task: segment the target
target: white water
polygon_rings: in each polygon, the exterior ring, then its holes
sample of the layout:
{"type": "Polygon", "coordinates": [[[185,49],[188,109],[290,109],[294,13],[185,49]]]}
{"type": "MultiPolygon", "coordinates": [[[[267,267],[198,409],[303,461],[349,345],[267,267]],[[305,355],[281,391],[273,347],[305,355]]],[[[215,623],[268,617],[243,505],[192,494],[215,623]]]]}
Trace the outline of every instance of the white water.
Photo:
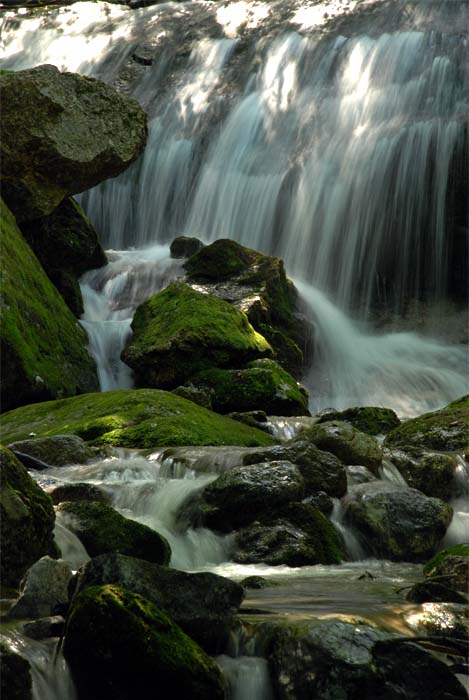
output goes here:
{"type": "Polygon", "coordinates": [[[230,700],[270,700],[274,697],[271,685],[267,659],[258,657],[246,656],[239,656],[234,658],[223,654],[216,659],[228,681],[230,692],[230,700]]]}
{"type": "Polygon", "coordinates": [[[455,494],[450,503],[453,508],[453,517],[442,544],[442,548],[456,544],[469,542],[469,464],[462,456],[458,456],[458,465],[456,469],[453,489],[455,494]]]}

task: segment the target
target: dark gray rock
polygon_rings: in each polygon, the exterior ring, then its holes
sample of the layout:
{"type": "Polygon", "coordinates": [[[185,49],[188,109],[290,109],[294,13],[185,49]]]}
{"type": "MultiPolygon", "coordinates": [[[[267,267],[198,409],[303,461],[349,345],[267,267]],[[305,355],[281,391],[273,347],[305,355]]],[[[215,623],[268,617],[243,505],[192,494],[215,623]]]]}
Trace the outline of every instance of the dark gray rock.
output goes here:
{"type": "Polygon", "coordinates": [[[61,616],[52,616],[38,619],[23,625],[23,631],[26,637],[37,640],[56,637],[60,637],[64,634],[65,628],[65,619],[61,616]]]}
{"type": "Polygon", "coordinates": [[[75,483],[67,483],[56,487],[48,492],[55,506],[63,502],[89,501],[93,501],[107,504],[111,504],[112,500],[112,495],[96,485],[85,482],[79,482],[75,483]]]}
{"type": "Polygon", "coordinates": [[[330,422],[335,420],[348,422],[355,428],[360,431],[372,435],[379,435],[386,434],[393,429],[400,425],[400,420],[394,411],[390,409],[377,407],[354,407],[342,411],[326,410],[319,418],[318,423],[330,422]]]}
{"type": "Polygon", "coordinates": [[[170,247],[170,253],[172,258],[188,258],[197,253],[205,247],[204,243],[199,239],[195,237],[179,236],[172,240],[170,247]]]}
{"type": "Polygon", "coordinates": [[[11,607],[8,613],[8,617],[17,619],[30,618],[39,618],[53,615],[60,607],[68,605],[68,586],[72,576],[72,572],[69,564],[63,560],[56,560],[45,555],[29,569],[21,583],[21,591],[20,596],[11,607]]]}
{"type": "Polygon", "coordinates": [[[434,581],[430,580],[418,582],[407,592],[406,597],[408,601],[420,604],[427,602],[435,602],[452,603],[467,604],[467,596],[466,596],[454,589],[437,581],[434,581]]]}
{"type": "Polygon", "coordinates": [[[80,438],[74,435],[56,435],[48,437],[33,438],[14,442],[9,445],[10,449],[17,451],[37,459],[50,466],[63,466],[71,464],[84,464],[96,458],[96,452],[91,448],[80,438]]]}
{"type": "Polygon", "coordinates": [[[384,450],[385,457],[394,464],[410,487],[417,489],[426,495],[448,500],[452,497],[454,477],[458,463],[455,455],[427,451],[416,448],[409,448],[405,450],[400,449],[390,450],[384,450]]]}
{"type": "Polygon", "coordinates": [[[0,679],[0,693],[2,700],[33,700],[31,671],[29,662],[14,651],[3,642],[0,642],[0,664],[1,668],[0,679]]]}
{"type": "Polygon", "coordinates": [[[376,439],[371,436],[356,429],[348,423],[340,421],[329,421],[321,424],[316,424],[300,433],[299,439],[308,440],[315,444],[319,449],[330,452],[338,457],[345,465],[361,465],[366,467],[375,474],[382,463],[382,451],[376,439]]]}

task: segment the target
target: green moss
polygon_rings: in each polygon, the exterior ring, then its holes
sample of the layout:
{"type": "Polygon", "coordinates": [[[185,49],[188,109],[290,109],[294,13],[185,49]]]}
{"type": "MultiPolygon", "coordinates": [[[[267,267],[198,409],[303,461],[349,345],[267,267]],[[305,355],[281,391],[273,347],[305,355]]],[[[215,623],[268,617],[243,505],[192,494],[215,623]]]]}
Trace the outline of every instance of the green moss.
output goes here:
{"type": "Polygon", "coordinates": [[[219,281],[228,279],[242,272],[262,258],[263,256],[255,251],[244,247],[234,241],[227,239],[221,239],[208,246],[207,246],[193,256],[186,262],[184,266],[188,274],[188,278],[195,281],[219,281]]]}
{"type": "Polygon", "coordinates": [[[168,617],[152,603],[141,596],[116,586],[109,585],[100,587],[91,587],[82,592],[74,602],[66,630],[64,653],[69,662],[80,692],[90,700],[96,699],[129,700],[148,693],[148,688],[154,688],[158,697],[190,698],[194,700],[222,700],[224,696],[223,680],[220,670],[213,660],[168,617]]]}
{"type": "Polygon", "coordinates": [[[150,448],[158,446],[187,445],[227,445],[260,446],[273,444],[273,439],[267,434],[216,414],[174,394],[157,390],[124,390],[92,394],[56,401],[26,406],[0,415],[0,430],[5,443],[26,438],[32,430],[38,437],[61,434],[75,434],[92,443],[129,447],[150,448]]]}
{"type": "Polygon", "coordinates": [[[469,559],[469,543],[464,543],[449,547],[439,552],[429,561],[428,561],[423,570],[425,575],[431,576],[435,570],[437,570],[446,557],[451,556],[465,557],[469,559]]]}
{"type": "Polygon", "coordinates": [[[355,407],[342,411],[332,411],[322,415],[318,422],[321,423],[333,420],[345,421],[350,423],[354,427],[362,432],[373,435],[385,434],[400,425],[400,421],[394,411],[390,409],[378,407],[355,407]]]}
{"type": "Polygon", "coordinates": [[[1,318],[0,335],[2,363],[2,407],[5,409],[33,401],[72,395],[98,388],[94,362],[86,350],[87,340],[86,334],[76,321],[58,292],[48,279],[33,253],[20,234],[13,216],[4,203],[0,201],[2,243],[1,248],[0,305],[1,318]]]}

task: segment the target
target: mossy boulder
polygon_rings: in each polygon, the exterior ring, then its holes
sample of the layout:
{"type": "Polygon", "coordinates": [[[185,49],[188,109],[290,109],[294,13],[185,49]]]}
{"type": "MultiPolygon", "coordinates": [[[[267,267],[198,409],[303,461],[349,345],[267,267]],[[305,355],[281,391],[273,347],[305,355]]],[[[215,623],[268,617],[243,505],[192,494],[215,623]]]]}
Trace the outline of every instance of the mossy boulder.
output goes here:
{"type": "Polygon", "coordinates": [[[65,502],[90,501],[104,503],[109,505],[112,501],[112,495],[102,488],[87,482],[72,482],[57,486],[48,492],[55,506],[65,502]]]}
{"type": "Polygon", "coordinates": [[[454,478],[458,463],[457,459],[454,455],[428,451],[416,448],[384,450],[385,457],[394,464],[409,486],[419,490],[426,495],[448,500],[452,497],[453,493],[454,478]]]}
{"type": "Polygon", "coordinates": [[[47,277],[35,256],[21,235],[12,214],[0,198],[0,228],[2,240],[0,287],[0,349],[2,361],[1,402],[3,410],[35,401],[73,395],[97,389],[98,385],[95,364],[87,350],[87,337],[60,295],[47,277]]]}
{"type": "Polygon", "coordinates": [[[392,409],[377,407],[370,407],[355,407],[347,409],[343,411],[327,411],[320,416],[318,423],[322,423],[336,420],[350,423],[353,427],[362,432],[373,436],[378,435],[386,434],[400,425],[400,421],[397,415],[392,409]]]}
{"type": "Polygon", "coordinates": [[[150,689],[159,697],[191,698],[191,700],[223,700],[225,696],[222,674],[216,663],[165,614],[158,609],[156,605],[139,595],[116,586],[89,587],[76,598],[67,625],[64,648],[64,654],[69,663],[80,694],[88,700],[133,700],[137,697],[147,695],[150,689]]]}
{"type": "Polygon", "coordinates": [[[137,308],[132,323],[133,335],[122,354],[122,359],[134,369],[137,385],[161,388],[174,388],[201,371],[214,367],[238,367],[249,361],[272,354],[272,349],[264,337],[254,330],[246,315],[218,297],[196,291],[183,282],[173,282],[167,288],[153,296],[137,308]]]}
{"type": "Polygon", "coordinates": [[[441,583],[450,587],[455,590],[462,591],[469,593],[469,544],[458,544],[447,548],[437,553],[424,567],[424,574],[430,578],[434,578],[441,583]]]}
{"type": "Polygon", "coordinates": [[[55,515],[51,499],[34,481],[10,450],[0,446],[0,541],[2,555],[0,561],[1,585],[8,587],[17,587],[26,570],[36,561],[53,550],[53,532],[55,515]]]}
{"type": "Polygon", "coordinates": [[[86,444],[85,441],[75,435],[55,435],[50,437],[33,438],[17,441],[8,445],[11,450],[20,452],[20,453],[37,459],[49,465],[58,467],[73,464],[85,464],[98,456],[95,451],[86,444]]]}
{"type": "Polygon", "coordinates": [[[114,552],[143,559],[154,563],[168,565],[171,555],[170,546],[164,537],[147,526],[124,517],[110,506],[102,502],[90,501],[78,501],[74,502],[62,502],[57,509],[61,516],[61,521],[80,539],[91,558],[106,553],[114,552]]]}
{"type": "Polygon", "coordinates": [[[341,421],[329,421],[324,423],[315,425],[302,431],[298,437],[301,441],[306,440],[313,442],[320,450],[330,452],[335,455],[346,465],[360,465],[366,467],[375,474],[382,463],[382,449],[375,438],[354,428],[351,424],[341,421]]]}
{"type": "Polygon", "coordinates": [[[280,258],[266,255],[245,247],[234,241],[226,239],[219,239],[189,259],[185,264],[188,282],[229,301],[246,313],[252,325],[268,340],[275,352],[277,361],[297,378],[307,364],[311,354],[312,342],[312,329],[300,312],[298,294],[293,284],[286,276],[283,262],[280,258]]]}
{"type": "Polygon", "coordinates": [[[327,517],[312,505],[301,503],[292,503],[267,515],[261,516],[252,524],[236,534],[233,560],[243,564],[257,564],[262,563],[274,566],[283,565],[294,567],[322,564],[339,564],[345,557],[345,549],[341,537],[327,517]]]}
{"type": "Polygon", "coordinates": [[[449,525],[453,514],[452,508],[446,503],[436,498],[430,498],[418,491],[388,482],[375,481],[352,487],[347,496],[345,518],[358,531],[368,552],[378,557],[399,561],[424,562],[435,552],[449,525]]]}
{"type": "Polygon", "coordinates": [[[308,407],[308,395],[305,389],[287,372],[275,361],[268,359],[261,359],[248,363],[247,368],[236,370],[214,369],[205,371],[197,375],[190,380],[190,385],[210,393],[212,409],[221,413],[240,412],[262,410],[269,414],[289,416],[296,415],[310,415],[308,407]]]}
{"type": "Polygon", "coordinates": [[[4,414],[0,418],[0,428],[5,442],[24,439],[32,431],[39,436],[60,435],[66,431],[79,436],[89,443],[120,447],[151,448],[159,446],[196,445],[224,445],[263,446],[273,444],[273,438],[265,433],[218,415],[174,394],[157,390],[146,389],[142,390],[120,390],[102,393],[95,393],[63,400],[26,406],[4,414]]]}
{"type": "Polygon", "coordinates": [[[33,700],[32,687],[32,680],[29,662],[14,651],[4,642],[0,642],[0,665],[1,669],[0,678],[0,693],[2,700],[33,700]]]}
{"type": "Polygon", "coordinates": [[[441,409],[404,422],[401,426],[391,431],[387,436],[384,443],[387,448],[400,447],[404,448],[408,447],[421,448],[430,450],[449,451],[461,450],[469,448],[469,396],[465,396],[441,409]]]}
{"type": "Polygon", "coordinates": [[[78,203],[72,198],[66,198],[49,216],[23,223],[20,230],[37,257],[49,278],[64,298],[71,311],[78,317],[83,313],[83,302],[78,281],[78,277],[88,270],[101,267],[107,263],[107,259],[94,228],[78,203]]]}
{"type": "Polygon", "coordinates": [[[2,167],[1,182],[3,197],[20,222],[49,215],[66,196],[87,190],[106,178],[114,177],[126,169],[142,152],[147,138],[147,117],[136,101],[118,93],[111,87],[95,79],[67,72],[61,73],[54,65],[45,65],[22,71],[5,72],[0,75],[0,91],[2,103],[2,134],[1,147],[2,167]]]}
{"type": "Polygon", "coordinates": [[[188,258],[194,255],[204,248],[204,243],[199,239],[195,237],[178,236],[170,243],[170,254],[172,258],[180,259],[181,258],[188,258]]]}
{"type": "Polygon", "coordinates": [[[155,564],[142,560],[113,553],[95,557],[80,569],[77,582],[77,591],[84,590],[90,586],[115,584],[136,592],[151,601],[172,618],[183,630],[209,653],[221,653],[225,650],[229,635],[236,622],[236,614],[244,596],[243,587],[229,579],[209,572],[197,573],[188,573],[155,564]]]}

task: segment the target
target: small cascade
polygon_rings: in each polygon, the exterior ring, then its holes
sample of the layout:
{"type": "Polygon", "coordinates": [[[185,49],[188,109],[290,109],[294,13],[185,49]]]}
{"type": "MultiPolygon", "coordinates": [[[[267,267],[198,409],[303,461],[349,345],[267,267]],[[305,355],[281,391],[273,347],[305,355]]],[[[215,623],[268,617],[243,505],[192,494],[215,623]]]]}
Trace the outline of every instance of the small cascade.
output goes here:
{"type": "Polygon", "coordinates": [[[244,656],[232,657],[225,655],[217,657],[216,661],[221,668],[229,685],[229,700],[272,700],[274,696],[271,684],[267,659],[253,656],[244,656]]]}
{"type": "Polygon", "coordinates": [[[54,539],[60,550],[61,554],[61,558],[68,562],[74,571],[78,570],[83,564],[87,562],[90,558],[84,546],[78,537],[65,526],[66,519],[63,513],[57,512],[56,517],[54,531],[54,539]]]}
{"type": "Polygon", "coordinates": [[[379,469],[379,476],[381,480],[386,481],[403,486],[403,487],[407,487],[407,483],[403,476],[394,464],[388,459],[383,459],[382,464],[379,469]]]}
{"type": "Polygon", "coordinates": [[[280,442],[285,442],[296,438],[303,429],[310,427],[316,422],[316,418],[312,417],[304,416],[287,417],[269,416],[265,424],[270,433],[280,442]]]}
{"type": "Polygon", "coordinates": [[[453,509],[453,517],[442,544],[442,548],[448,546],[469,542],[469,466],[467,460],[461,455],[457,455],[458,465],[455,471],[453,486],[453,491],[454,495],[450,502],[453,509]]]}
{"type": "Polygon", "coordinates": [[[225,447],[217,447],[203,446],[201,447],[172,447],[149,456],[149,460],[158,462],[160,466],[160,475],[167,478],[180,478],[185,476],[188,471],[192,471],[196,473],[222,473],[234,467],[242,465],[244,456],[257,451],[259,448],[246,448],[233,446],[225,447]]]}
{"type": "Polygon", "coordinates": [[[345,522],[345,509],[343,501],[337,499],[333,499],[333,510],[330,516],[330,520],[343,537],[346,551],[351,561],[358,561],[366,559],[366,554],[361,544],[359,539],[349,524],[345,522]]]}

